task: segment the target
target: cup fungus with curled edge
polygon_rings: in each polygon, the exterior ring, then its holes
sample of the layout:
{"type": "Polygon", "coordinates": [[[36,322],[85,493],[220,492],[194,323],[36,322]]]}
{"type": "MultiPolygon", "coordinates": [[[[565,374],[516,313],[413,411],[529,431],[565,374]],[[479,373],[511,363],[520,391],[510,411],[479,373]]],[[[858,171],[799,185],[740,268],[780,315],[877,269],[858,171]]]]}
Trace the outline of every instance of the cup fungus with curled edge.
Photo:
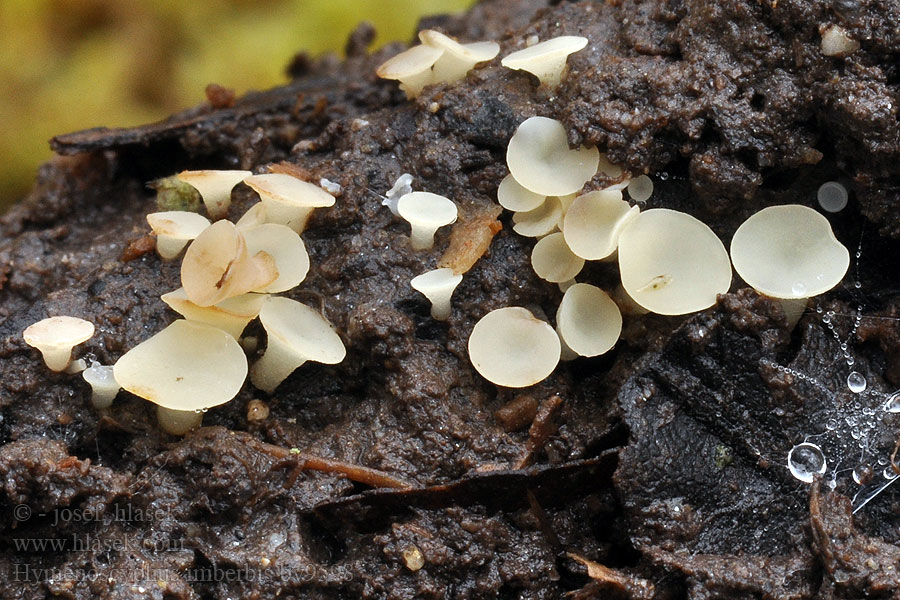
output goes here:
{"type": "Polygon", "coordinates": [[[250,371],[251,381],[255,387],[268,393],[273,392],[282,381],[307,361],[336,364],[342,361],[346,353],[344,345],[330,323],[317,311],[289,298],[269,296],[263,304],[259,317],[262,324],[267,333],[268,343],[264,354],[253,366],[250,371]]]}
{"type": "Polygon", "coordinates": [[[580,356],[592,357],[604,354],[614,346],[621,334],[623,321],[619,308],[606,292],[590,284],[576,283],[566,291],[557,312],[557,330],[564,345],[580,356]]]}
{"type": "Polygon", "coordinates": [[[685,213],[668,209],[651,209],[637,215],[620,233],[618,247],[618,259],[623,288],[635,302],[651,312],[664,315],[681,315],[706,309],[714,305],[718,294],[727,292],[733,276],[728,254],[721,241],[707,225],[685,213]]]}
{"type": "Polygon", "coordinates": [[[431,30],[422,30],[418,35],[423,44],[443,51],[434,64],[432,70],[434,82],[452,82],[462,79],[476,64],[488,61],[496,57],[500,50],[499,43],[487,41],[462,44],[451,38],[437,31],[431,30]]]}
{"type": "Polygon", "coordinates": [[[451,311],[451,296],[463,278],[461,274],[456,274],[451,268],[439,268],[422,274],[414,278],[410,282],[411,287],[426,296],[432,305],[431,312],[432,318],[443,321],[449,318],[451,311]]]}
{"type": "Polygon", "coordinates": [[[562,203],[558,197],[552,196],[547,198],[543,204],[534,210],[523,212],[517,212],[513,214],[513,230],[520,235],[527,237],[540,237],[555,231],[563,217],[562,203]]]}
{"type": "Polygon", "coordinates": [[[641,212],[637,206],[631,206],[622,199],[622,192],[615,190],[592,191],[576,198],[566,213],[562,228],[566,242],[573,253],[587,260],[599,260],[610,256],[616,249],[621,231],[641,212]]]}
{"type": "Polygon", "coordinates": [[[532,192],[516,182],[512,175],[507,175],[501,182],[498,188],[497,195],[498,203],[505,209],[515,212],[527,212],[538,208],[544,203],[546,196],[532,192]]]}
{"type": "Polygon", "coordinates": [[[318,186],[284,173],[268,173],[250,176],[243,182],[258,193],[265,208],[266,221],[286,225],[298,233],[302,233],[312,212],[316,208],[333,206],[336,200],[333,196],[318,186]]]}
{"type": "Polygon", "coordinates": [[[246,378],[248,369],[246,356],[235,338],[218,328],[202,323],[184,320],[176,320],[160,332],[134,347],[121,357],[114,366],[114,378],[125,390],[163,407],[178,411],[202,410],[225,403],[236,396],[246,378]]]}
{"type": "Polygon", "coordinates": [[[434,82],[432,68],[445,51],[426,45],[421,45],[412,47],[381,64],[376,71],[377,76],[383,79],[400,80],[400,88],[405,92],[408,99],[414,98],[419,95],[424,87],[434,82]]]}
{"type": "Polygon", "coordinates": [[[587,38],[579,36],[560,36],[536,44],[508,55],[501,60],[501,64],[505,67],[516,70],[524,70],[536,76],[540,81],[542,86],[554,88],[560,84],[566,67],[566,61],[569,55],[584,48],[588,42],[587,38]]]}
{"type": "Polygon", "coordinates": [[[765,208],[750,217],[736,230],[731,243],[731,254],[735,269],[744,281],[760,293],[774,298],[787,299],[807,298],[824,293],[840,283],[847,271],[850,262],[849,251],[835,237],[828,220],[815,210],[801,205],[782,205],[765,208]]]}
{"type": "Polygon", "coordinates": [[[262,251],[273,257],[278,274],[275,280],[260,288],[254,288],[253,291],[264,293],[276,293],[286,291],[297,286],[305,279],[310,267],[310,259],[304,243],[299,234],[287,226],[273,223],[268,223],[241,229],[250,255],[255,255],[262,251]]]}
{"type": "Polygon", "coordinates": [[[562,233],[558,232],[544,237],[537,242],[532,251],[531,261],[534,270],[538,276],[547,281],[554,283],[559,283],[572,280],[580,272],[584,265],[584,259],[574,254],[567,245],[562,233]]]}
{"type": "Polygon", "coordinates": [[[182,285],[188,298],[198,306],[211,306],[229,298],[257,289],[263,289],[279,277],[274,259],[266,251],[251,255],[248,251],[245,239],[235,225],[223,219],[212,225],[199,235],[185,253],[181,268],[182,285]]]}
{"type": "Polygon", "coordinates": [[[202,307],[191,302],[183,287],[162,295],[161,300],[188,320],[207,324],[221,329],[237,340],[249,322],[258,316],[266,294],[248,293],[233,297],[211,306],[202,307]]]}
{"type": "Polygon", "coordinates": [[[96,327],[90,322],[76,317],[66,316],[55,316],[37,322],[26,328],[23,332],[23,337],[26,344],[39,350],[47,367],[56,372],[64,371],[70,365],[72,349],[93,336],[96,327]]]}
{"type": "Polygon", "coordinates": [[[537,194],[548,196],[561,196],[577,192],[596,174],[599,162],[599,152],[596,147],[569,148],[566,131],[562,123],[556,120],[544,117],[531,117],[520,125],[510,140],[507,150],[507,163],[510,173],[521,186],[537,194]]]}
{"type": "Polygon", "coordinates": [[[413,250],[421,250],[433,248],[435,232],[441,227],[456,222],[458,211],[456,204],[446,197],[428,192],[412,192],[400,198],[397,205],[398,213],[403,219],[410,223],[411,229],[410,241],[413,250]]]}
{"type": "Polygon", "coordinates": [[[157,419],[160,426],[165,432],[172,435],[183,436],[193,429],[199,427],[202,421],[203,415],[203,411],[187,410],[174,410],[157,405],[157,419]]]}
{"type": "Polygon", "coordinates": [[[534,385],[549,376],[559,363],[561,350],[560,339],[550,324],[536,318],[528,309],[517,307],[507,307],[490,311],[475,324],[468,342],[469,357],[475,369],[486,379],[499,386],[518,388],[534,385]]]}
{"type": "Polygon", "coordinates": [[[200,170],[198,171],[183,171],[177,175],[177,179],[189,184],[198,190],[210,216],[215,220],[226,216],[231,204],[231,192],[235,186],[253,173],[249,171],[239,170],[200,170]]]}
{"type": "Polygon", "coordinates": [[[82,372],[83,379],[91,386],[92,390],[91,403],[97,409],[101,409],[108,408],[113,402],[121,387],[115,379],[113,371],[113,366],[106,366],[102,365],[98,362],[93,362],[90,366],[82,372]]]}
{"type": "Polygon", "coordinates": [[[182,251],[189,241],[194,239],[210,225],[210,221],[201,215],[195,213],[183,211],[167,211],[148,214],[146,218],[153,232],[157,236],[156,247],[159,256],[164,259],[173,259],[182,251]]]}

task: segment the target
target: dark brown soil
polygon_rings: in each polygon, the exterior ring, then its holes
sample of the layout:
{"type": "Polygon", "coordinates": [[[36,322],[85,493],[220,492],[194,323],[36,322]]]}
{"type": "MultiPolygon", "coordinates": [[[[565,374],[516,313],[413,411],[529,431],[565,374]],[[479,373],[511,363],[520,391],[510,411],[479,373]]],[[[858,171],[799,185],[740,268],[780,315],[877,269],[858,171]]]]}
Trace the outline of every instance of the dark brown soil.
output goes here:
{"type": "MultiPolygon", "coordinates": [[[[458,84],[433,86],[413,102],[373,72],[399,45],[366,54],[373,33],[363,26],[350,38],[347,61],[295,59],[290,85],[233,100],[222,88],[211,88],[209,103],[161,123],[129,130],[96,130],[60,136],[52,142],[59,156],[43,167],[33,194],[0,220],[0,595],[4,598],[561,598],[738,598],[899,597],[900,559],[896,492],[891,486],[852,516],[850,500],[858,490],[848,474],[860,460],[853,427],[826,428],[829,418],[878,421],[864,433],[872,457],[887,457],[897,436],[898,418],[864,413],[847,390],[842,340],[874,399],[900,385],[898,254],[900,8],[886,2],[771,0],[561,2],[491,0],[460,17],[430,19],[424,24],[467,40],[497,39],[505,56],[528,36],[585,35],[591,46],[570,58],[570,73],[558,92],[541,91],[529,75],[489,63],[458,84]],[[711,225],[726,243],[745,217],[776,202],[815,205],[815,191],[822,182],[842,177],[851,189],[851,204],[830,218],[839,240],[860,252],[843,286],[814,300],[792,332],[778,303],[758,297],[738,280],[715,308],[687,317],[631,316],[612,354],[561,364],[547,381],[523,391],[496,388],[471,369],[465,345],[475,322],[491,309],[518,304],[553,321],[561,293],[533,273],[529,260],[533,240],[513,234],[508,213],[487,254],[463,277],[446,324],[430,319],[428,304],[407,282],[435,265],[450,237],[441,230],[434,252],[412,253],[405,225],[382,206],[380,197],[404,171],[415,175],[415,187],[449,196],[466,212],[493,203],[505,167],[505,146],[521,120],[537,114],[564,120],[573,143],[596,144],[635,173],[650,172],[657,187],[649,205],[683,209],[711,225]],[[265,169],[279,160],[297,165],[311,182],[325,177],[343,188],[335,207],[317,212],[304,236],[313,263],[307,280],[288,295],[325,310],[349,351],[340,365],[306,364],[268,397],[247,385],[234,401],[206,413],[203,427],[182,440],[159,432],[151,405],[124,392],[106,412],[92,409],[86,384],[77,376],[50,374],[20,335],[26,326],[51,314],[77,315],[95,323],[98,332],[80,351],[107,365],[176,318],[158,296],[179,286],[178,263],[162,263],[147,244],[145,215],[156,207],[148,181],[189,168],[265,169]],[[784,463],[791,446],[821,435],[839,478],[807,485],[792,477],[784,463]],[[819,31],[839,23],[862,47],[844,59],[822,56],[819,31]],[[256,397],[270,407],[267,420],[248,420],[248,403],[256,397]]],[[[595,263],[583,279],[608,287],[618,279],[614,264],[595,263]]],[[[237,187],[232,218],[257,201],[248,187],[237,187]]]]}

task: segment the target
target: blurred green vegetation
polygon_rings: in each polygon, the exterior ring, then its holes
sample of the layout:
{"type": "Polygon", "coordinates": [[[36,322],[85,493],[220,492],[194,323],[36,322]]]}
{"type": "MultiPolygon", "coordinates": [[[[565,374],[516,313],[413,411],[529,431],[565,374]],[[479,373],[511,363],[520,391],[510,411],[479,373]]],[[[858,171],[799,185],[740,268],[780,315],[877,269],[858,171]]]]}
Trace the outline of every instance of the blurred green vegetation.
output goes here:
{"type": "Polygon", "coordinates": [[[236,90],[240,94],[250,89],[263,89],[285,82],[284,69],[293,55],[303,49],[314,55],[341,50],[350,31],[363,19],[377,27],[376,47],[393,40],[410,40],[420,16],[464,10],[475,0],[155,0],[1,0],[0,9],[0,77],[0,211],[27,193],[39,164],[51,157],[47,142],[53,135],[96,126],[122,127],[153,121],[203,101],[205,84],[213,82],[236,90]]]}

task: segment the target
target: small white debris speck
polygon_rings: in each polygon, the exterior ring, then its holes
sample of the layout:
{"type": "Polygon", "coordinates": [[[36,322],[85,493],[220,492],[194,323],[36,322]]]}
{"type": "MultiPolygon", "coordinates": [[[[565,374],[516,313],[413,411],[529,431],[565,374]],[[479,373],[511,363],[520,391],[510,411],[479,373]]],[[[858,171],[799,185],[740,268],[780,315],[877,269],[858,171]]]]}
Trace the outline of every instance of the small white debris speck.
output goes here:
{"type": "Polygon", "coordinates": [[[325,178],[320,179],[320,187],[329,193],[335,196],[340,195],[342,189],[340,185],[325,178]]]}

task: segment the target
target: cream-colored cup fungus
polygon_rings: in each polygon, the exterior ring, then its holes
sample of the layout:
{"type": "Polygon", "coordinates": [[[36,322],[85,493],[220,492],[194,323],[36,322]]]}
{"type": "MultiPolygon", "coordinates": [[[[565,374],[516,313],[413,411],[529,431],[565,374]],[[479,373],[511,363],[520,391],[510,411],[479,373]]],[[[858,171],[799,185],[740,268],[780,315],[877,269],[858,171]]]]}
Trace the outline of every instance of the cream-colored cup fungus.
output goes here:
{"type": "Polygon", "coordinates": [[[216,220],[226,216],[231,203],[231,193],[234,186],[253,174],[249,171],[239,170],[200,170],[198,171],[183,171],[177,175],[177,179],[189,184],[198,190],[211,218],[216,220]]]}
{"type": "Polygon", "coordinates": [[[261,289],[277,279],[278,274],[274,259],[264,251],[250,256],[244,237],[235,225],[225,220],[214,223],[198,236],[188,249],[182,262],[181,273],[182,284],[188,298],[197,306],[211,306],[231,297],[237,296],[256,289],[261,289]]]}
{"type": "Polygon", "coordinates": [[[278,275],[276,279],[261,288],[254,288],[254,292],[271,293],[278,293],[294,288],[304,280],[309,270],[310,264],[309,256],[304,243],[299,234],[287,226],[273,223],[268,223],[260,225],[241,229],[247,246],[248,253],[252,256],[261,251],[270,255],[274,260],[278,275]]]}
{"type": "Polygon", "coordinates": [[[559,283],[571,280],[580,272],[584,265],[584,259],[574,254],[567,245],[562,233],[558,232],[544,237],[537,242],[532,251],[531,261],[535,273],[544,280],[554,283],[559,283]]]}
{"type": "Polygon", "coordinates": [[[728,291],[733,276],[728,254],[721,241],[707,225],[685,213],[668,209],[653,209],[640,213],[619,233],[618,258],[623,287],[635,302],[651,312],[666,315],[681,315],[705,309],[715,304],[717,295],[728,291]]]}
{"type": "Polygon", "coordinates": [[[499,386],[518,388],[534,385],[549,376],[556,367],[560,359],[561,348],[559,336],[548,323],[538,319],[527,309],[519,307],[508,307],[490,311],[475,324],[468,342],[469,357],[474,367],[485,379],[499,386]]]}
{"type": "Polygon", "coordinates": [[[844,57],[860,49],[860,43],[851,37],[849,33],[843,28],[837,25],[832,24],[824,28],[821,32],[821,39],[820,48],[823,55],[831,57],[844,57]]]}
{"type": "Polygon", "coordinates": [[[517,212],[513,214],[513,230],[520,235],[527,237],[542,237],[556,230],[563,217],[562,205],[559,197],[551,196],[546,198],[545,202],[536,209],[525,212],[517,212]]]}
{"type": "Polygon", "coordinates": [[[157,408],[157,419],[160,426],[166,433],[178,436],[183,436],[193,429],[199,427],[202,421],[203,415],[203,411],[185,410],[174,410],[158,405],[157,408]]]}
{"type": "Polygon", "coordinates": [[[414,98],[419,95],[424,87],[434,82],[432,68],[445,51],[426,45],[420,45],[412,47],[381,64],[376,71],[377,76],[381,78],[400,81],[400,87],[409,99],[414,98]]]}
{"type": "Polygon", "coordinates": [[[250,371],[251,381],[255,387],[269,393],[273,392],[282,381],[307,361],[334,364],[342,362],[347,350],[329,322],[317,311],[291,299],[271,296],[265,300],[259,316],[260,320],[267,333],[268,341],[264,355],[254,364],[250,371]]]}
{"type": "Polygon", "coordinates": [[[557,330],[564,345],[579,355],[589,357],[601,355],[609,351],[620,337],[623,323],[621,312],[616,304],[607,293],[595,286],[578,282],[566,291],[557,312],[557,330]]]}
{"type": "Polygon", "coordinates": [[[527,212],[538,208],[544,203],[546,196],[532,192],[516,182],[512,175],[507,175],[501,182],[498,188],[497,197],[499,204],[506,209],[515,212],[527,212]]]}
{"type": "Polygon", "coordinates": [[[202,323],[184,320],[176,320],[160,332],[134,347],[120,358],[114,366],[114,379],[127,391],[169,409],[180,411],[202,410],[228,402],[237,395],[246,378],[248,369],[246,356],[234,337],[219,328],[202,323]]]}
{"type": "Polygon", "coordinates": [[[261,201],[254,204],[240,217],[236,223],[236,225],[239,229],[243,229],[267,223],[267,216],[264,202],[261,201]]]}
{"type": "Polygon", "coordinates": [[[520,185],[533,192],[545,196],[560,196],[578,192],[597,171],[599,160],[599,152],[596,147],[569,148],[566,131],[562,123],[556,120],[544,117],[531,117],[520,125],[510,140],[507,150],[507,163],[510,173],[520,185]]]}
{"type": "Polygon", "coordinates": [[[258,316],[260,310],[266,294],[248,293],[226,299],[219,303],[211,306],[202,307],[191,302],[183,287],[162,295],[161,300],[174,310],[190,321],[201,322],[218,328],[238,339],[249,322],[258,316]]]}
{"type": "Polygon", "coordinates": [[[579,36],[560,36],[533,45],[508,55],[501,60],[501,64],[505,67],[516,70],[524,70],[538,77],[542,85],[553,89],[560,84],[566,68],[566,61],[569,55],[584,48],[588,42],[587,38],[579,36]]]}
{"type": "Polygon", "coordinates": [[[732,260],[736,271],[746,283],[762,294],[775,298],[788,299],[806,298],[821,294],[831,289],[841,281],[846,273],[850,262],[849,251],[835,237],[828,220],[815,210],[801,205],[780,205],[766,208],[749,217],[735,232],[731,245],[732,260]]]}
{"type": "Polygon", "coordinates": [[[423,44],[443,51],[434,64],[432,70],[434,82],[453,82],[464,78],[468,72],[479,63],[488,61],[496,57],[500,50],[500,46],[495,42],[490,41],[461,44],[455,40],[437,31],[431,30],[422,30],[418,35],[423,44]]]}
{"type": "Polygon", "coordinates": [[[302,233],[310,215],[315,208],[334,206],[335,198],[320,187],[284,173],[268,173],[249,177],[243,182],[258,193],[265,207],[266,220],[271,223],[276,223],[288,226],[298,233],[302,233]]]}
{"type": "Polygon", "coordinates": [[[646,175],[641,175],[629,181],[627,185],[627,191],[630,198],[636,202],[641,203],[645,202],[652,196],[654,188],[653,181],[646,175]]]}
{"type": "Polygon", "coordinates": [[[426,296],[432,305],[431,312],[432,318],[443,321],[449,318],[451,311],[451,296],[464,277],[460,274],[456,274],[451,268],[439,268],[419,275],[410,281],[411,287],[426,296]]]}
{"type": "Polygon", "coordinates": [[[565,216],[562,229],[566,242],[573,253],[587,260],[599,260],[610,256],[616,249],[621,231],[641,212],[637,206],[631,206],[623,200],[621,191],[602,190],[592,192],[576,197],[565,216]]]}
{"type": "Polygon", "coordinates": [[[91,322],[76,317],[66,316],[54,316],[37,322],[26,328],[23,332],[23,337],[26,344],[39,350],[47,367],[56,372],[64,371],[70,365],[72,349],[77,345],[91,338],[96,330],[91,322]]]}
{"type": "Polygon", "coordinates": [[[91,403],[97,409],[101,409],[108,408],[113,402],[121,387],[115,379],[113,371],[113,366],[105,366],[95,361],[86,369],[82,373],[83,379],[91,386],[92,390],[91,403]]]}
{"type": "Polygon", "coordinates": [[[414,250],[421,250],[433,248],[435,232],[441,227],[456,222],[458,211],[456,204],[446,197],[428,192],[412,192],[400,198],[397,205],[398,214],[411,225],[410,243],[414,250]]]}
{"type": "Polygon", "coordinates": [[[183,211],[166,211],[164,212],[151,213],[146,216],[147,221],[151,228],[153,233],[157,236],[156,247],[159,256],[164,259],[173,259],[182,251],[189,241],[194,239],[211,224],[209,220],[201,215],[195,213],[183,211]]]}
{"type": "Polygon", "coordinates": [[[412,186],[413,176],[408,173],[403,173],[395,182],[390,190],[385,193],[381,204],[388,207],[394,216],[399,216],[397,209],[397,204],[400,198],[405,195],[413,192],[412,186]]]}

